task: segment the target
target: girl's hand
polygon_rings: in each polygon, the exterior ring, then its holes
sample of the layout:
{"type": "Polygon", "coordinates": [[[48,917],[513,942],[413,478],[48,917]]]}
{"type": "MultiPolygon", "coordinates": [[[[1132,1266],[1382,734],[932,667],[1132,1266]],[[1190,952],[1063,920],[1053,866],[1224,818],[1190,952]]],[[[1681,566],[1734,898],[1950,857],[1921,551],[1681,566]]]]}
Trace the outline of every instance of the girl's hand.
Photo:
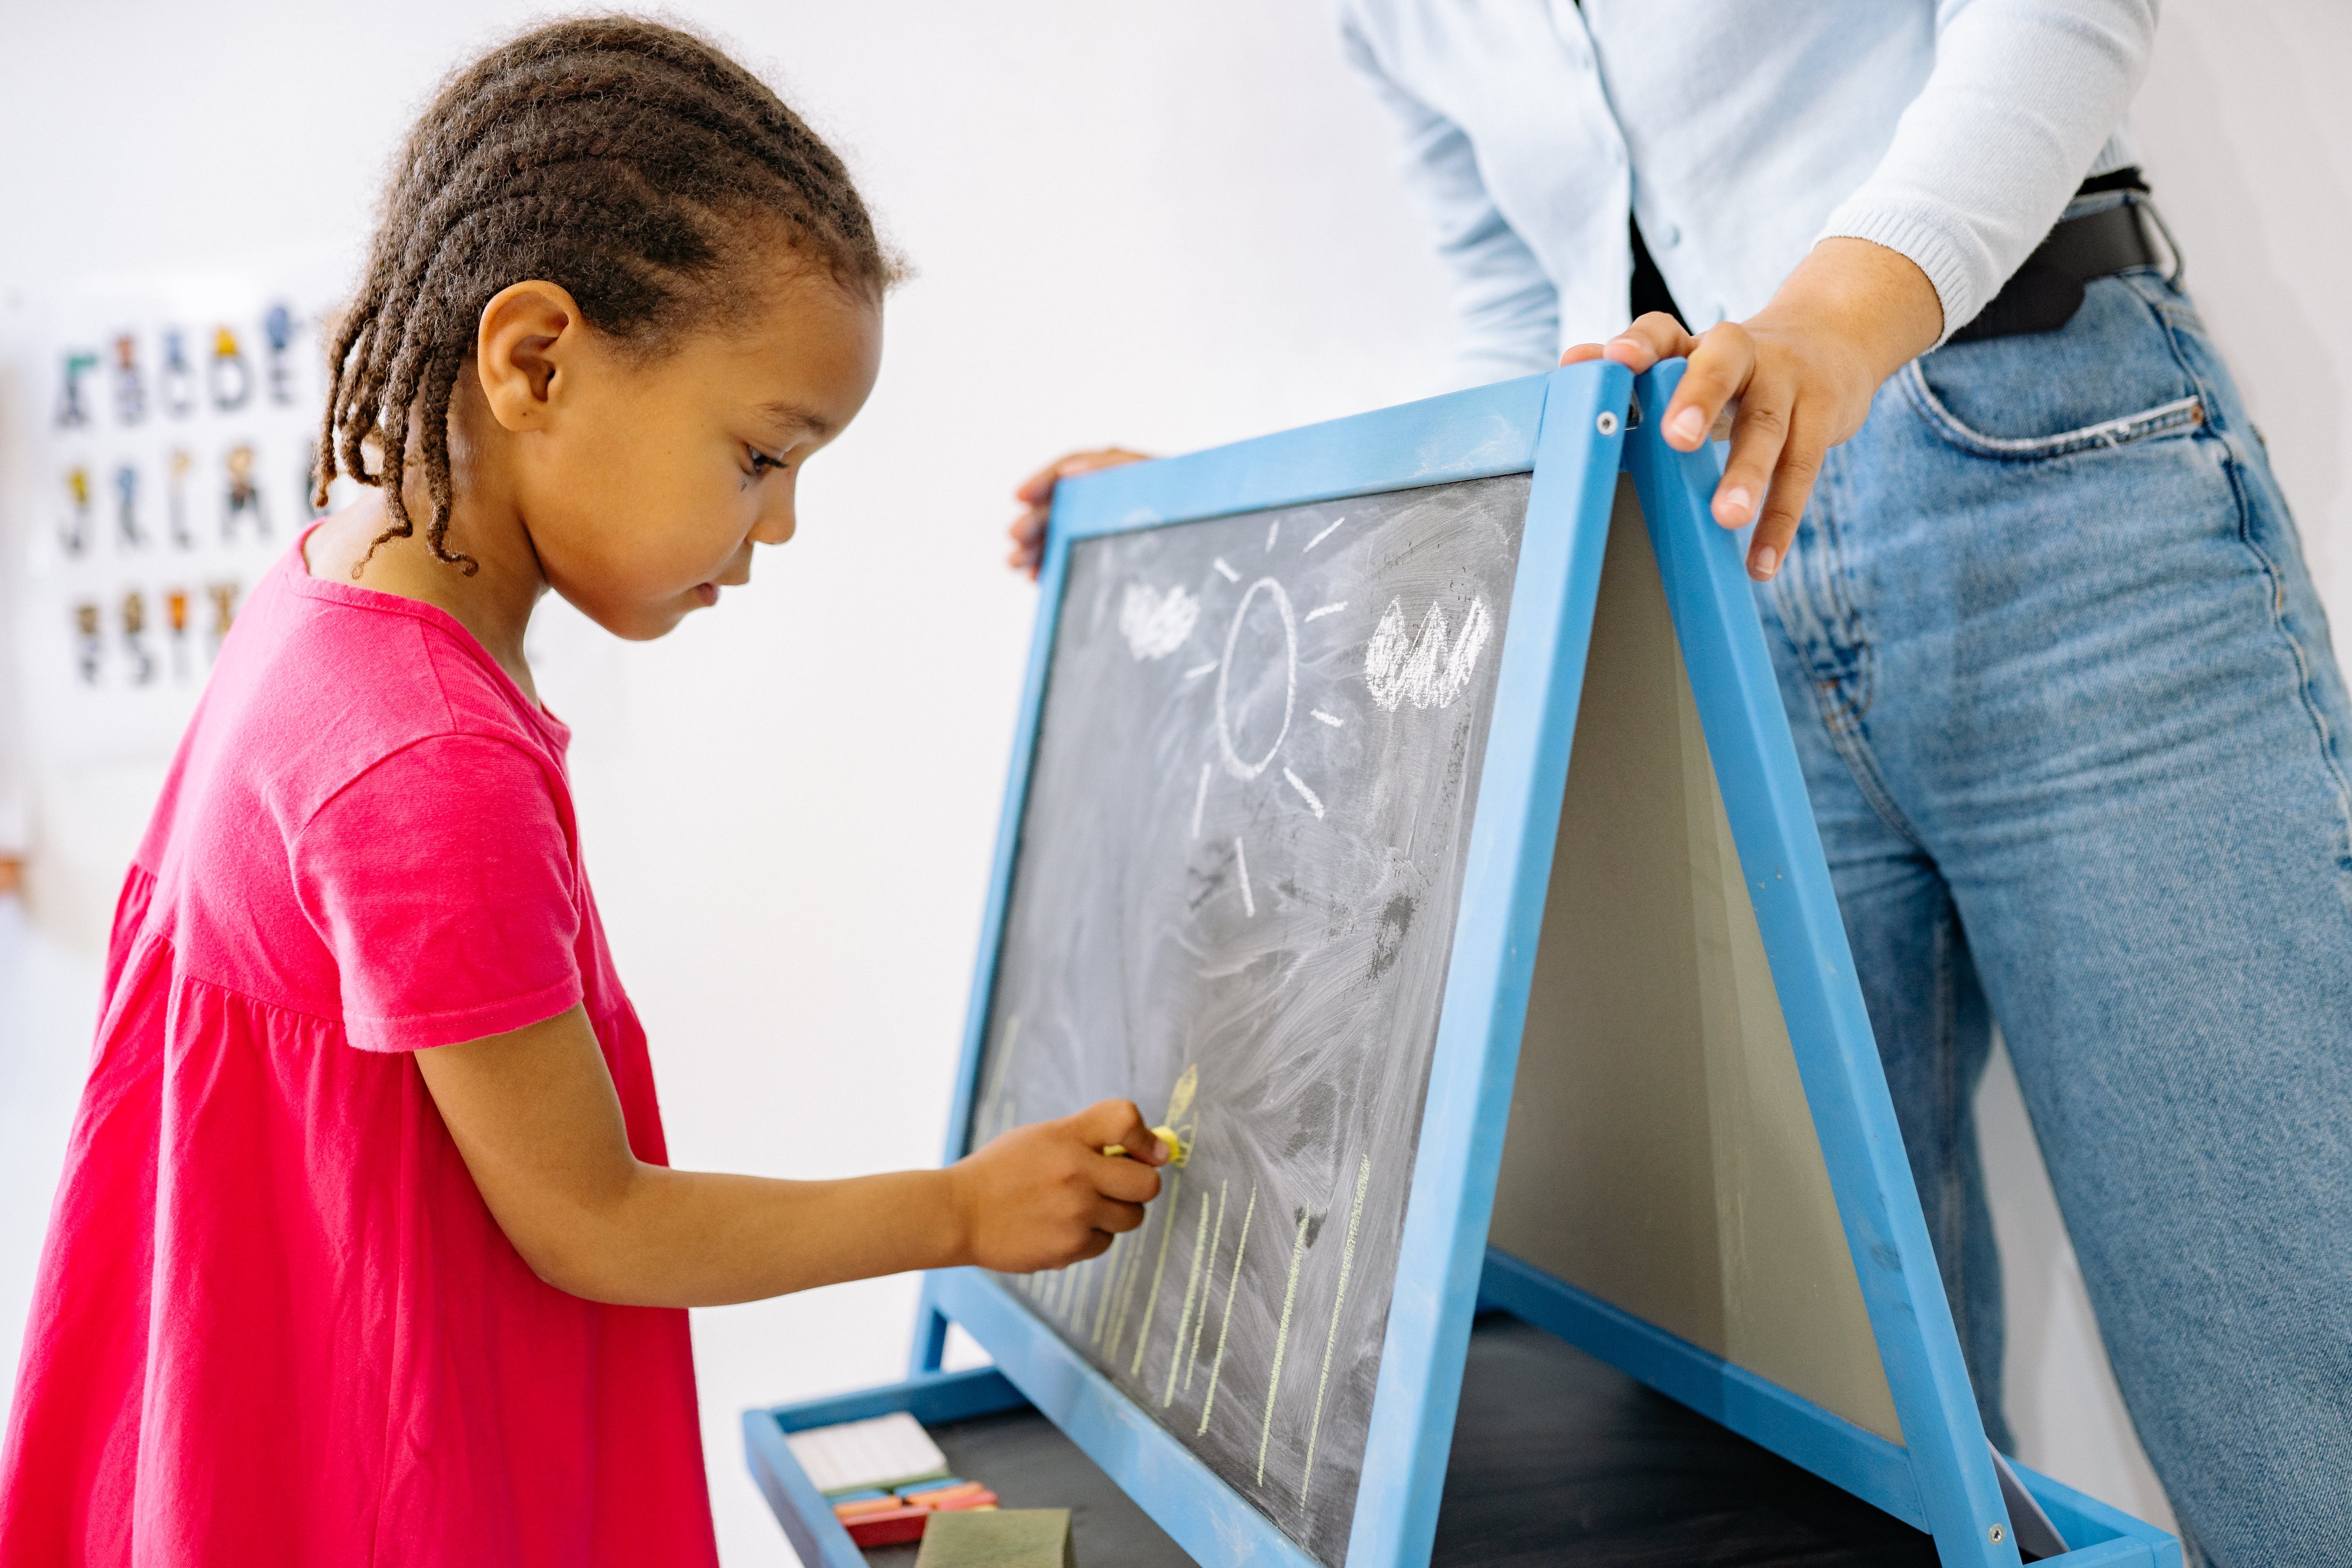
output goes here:
{"type": "Polygon", "coordinates": [[[1014,495],[1026,508],[1006,530],[1013,543],[1006,563],[1035,579],[1042,565],[1045,538],[1055,487],[1061,479],[1136,461],[1149,460],[1149,455],[1115,447],[1070,454],[1042,468],[1017,487],[1014,495]]]}
{"type": "Polygon", "coordinates": [[[1160,1184],[1157,1170],[1171,1155],[1129,1100],[1113,1099],[1061,1120],[1022,1126],[1004,1132],[946,1171],[964,1238],[962,1261],[1001,1272],[1025,1272],[1059,1268],[1102,1254],[1118,1234],[1138,1228],[1160,1184]],[[1120,1145],[1132,1155],[1105,1155],[1108,1145],[1120,1145]]]}
{"type": "Polygon", "coordinates": [[[1774,577],[1785,557],[1827,449],[1859,431],[1881,383],[1935,342],[1942,331],[1941,302],[1924,271],[1899,253],[1867,241],[1837,237],[1819,243],[1761,312],[1741,323],[1725,322],[1695,338],[1668,313],[1648,313],[1607,344],[1578,344],[1562,355],[1563,365],[1606,358],[1640,374],[1664,358],[1686,357],[1690,364],[1667,408],[1658,415],[1667,444],[1686,453],[1727,434],[1732,447],[1711,506],[1716,521],[1730,530],[1758,523],[1748,554],[1748,575],[1759,582],[1774,577]]]}

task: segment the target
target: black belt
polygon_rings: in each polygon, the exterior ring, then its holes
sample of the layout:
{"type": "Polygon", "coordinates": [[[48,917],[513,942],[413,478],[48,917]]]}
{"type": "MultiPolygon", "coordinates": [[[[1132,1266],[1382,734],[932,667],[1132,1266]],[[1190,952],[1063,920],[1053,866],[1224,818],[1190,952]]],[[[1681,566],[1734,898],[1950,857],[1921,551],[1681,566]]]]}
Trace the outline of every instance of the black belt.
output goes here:
{"type": "MultiPolygon", "coordinates": [[[[2122,205],[2059,223],[1975,318],[1952,334],[1947,342],[1962,342],[2051,331],[2065,326],[2082,304],[2088,281],[2137,268],[2158,266],[2161,258],[2146,231],[2140,214],[2154,211],[2138,198],[2149,191],[2137,168],[2126,168],[2084,183],[2078,196],[2117,191],[2132,193],[2122,205]]],[[[2172,279],[2179,277],[2179,257],[2166,233],[2167,248],[2172,250],[2172,279]]]]}

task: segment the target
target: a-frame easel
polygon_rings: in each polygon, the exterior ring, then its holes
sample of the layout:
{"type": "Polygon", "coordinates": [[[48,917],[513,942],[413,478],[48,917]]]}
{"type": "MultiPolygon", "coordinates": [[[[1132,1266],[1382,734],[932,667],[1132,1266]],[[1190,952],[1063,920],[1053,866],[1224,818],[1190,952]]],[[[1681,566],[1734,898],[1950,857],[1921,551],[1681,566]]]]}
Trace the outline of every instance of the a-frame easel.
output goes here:
{"type": "MultiPolygon", "coordinates": [[[[1615,365],[1592,364],[1072,482],[1057,501],[947,1156],[968,1147],[1004,914],[1070,550],[1096,536],[1521,471],[1533,475],[1410,1201],[1346,1560],[1350,1568],[1407,1568],[1428,1562],[1472,1315],[1480,1300],[1510,1310],[1930,1534],[1948,1568],[2019,1564],[2018,1527],[1979,1422],[1906,1162],[1737,542],[1706,515],[1717,459],[1668,448],[1640,411],[1664,407],[1684,367],[1673,361],[1635,380],[1615,365]],[[1830,1247],[1812,1258],[1829,1296],[1857,1302],[1850,1338],[1777,1360],[1662,1327],[1599,1253],[1550,1247],[1544,1211],[1517,1197],[1506,1147],[1525,1033],[1538,1049],[1528,1001],[1547,984],[1539,959],[1561,834],[1608,835],[1607,821],[1562,821],[1582,702],[1603,683],[1587,678],[1610,553],[1639,545],[1628,524],[1636,507],[1670,634],[1696,750],[1685,774],[1693,845],[1718,820],[1723,875],[1706,887],[1732,945],[1750,942],[1748,1028],[1723,1059],[1786,1089],[1748,1095],[1743,1113],[1807,1163],[1830,1247]],[[1851,1351],[1853,1365],[1815,1376],[1781,1368],[1851,1351]]],[[[941,1421],[1027,1402],[1044,1413],[1201,1562],[1317,1562],[994,1277],[962,1269],[929,1278],[908,1381],[838,1399],[745,1414],[751,1464],[806,1560],[848,1568],[861,1560],[783,1448],[782,1432],[897,1408],[941,1421]],[[997,1362],[984,1373],[940,1371],[948,1321],[961,1322],[997,1362]]],[[[2173,1539],[2021,1467],[2015,1481],[2073,1548],[2053,1562],[2178,1568],[2173,1539]]]]}

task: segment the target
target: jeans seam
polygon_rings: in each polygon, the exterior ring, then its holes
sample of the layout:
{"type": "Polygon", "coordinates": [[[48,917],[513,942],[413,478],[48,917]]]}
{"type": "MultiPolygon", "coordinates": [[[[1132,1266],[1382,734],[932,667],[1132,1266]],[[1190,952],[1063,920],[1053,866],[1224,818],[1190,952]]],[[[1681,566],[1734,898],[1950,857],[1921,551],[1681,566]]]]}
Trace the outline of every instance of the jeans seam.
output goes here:
{"type": "Polygon", "coordinates": [[[2342,831],[2336,847],[2338,874],[2352,873],[2352,784],[2342,768],[2334,733],[2314,694],[2315,666],[2301,641],[2288,626],[2285,620],[2286,580],[2269,552],[2253,537],[2252,507],[2234,455],[2224,440],[2221,460],[2238,509],[2238,540],[2263,573],[2270,585],[2268,614],[2269,625],[2294,659],[2297,674],[2296,695],[2313,728],[2322,766],[2333,785],[2342,831]]]}
{"type": "MultiPolygon", "coordinates": [[[[2219,422],[2208,420],[2194,438],[2219,441],[2221,464],[2237,510],[2237,540],[2258,564],[2270,586],[2268,616],[2272,630],[2284,645],[2297,669],[2296,695],[2317,740],[2320,763],[2333,784],[2341,831],[2336,848],[2338,878],[2352,877],[2352,781],[2343,767],[2336,739],[2314,689],[2317,666],[2286,622],[2286,579],[2271,554],[2255,540],[2253,504],[2234,444],[2219,422]]],[[[2133,291],[2155,317],[2175,363],[2209,404],[2214,391],[2179,340],[2181,331],[2197,329],[2179,319],[2166,300],[2151,300],[2136,287],[2133,291]]]]}
{"type": "Polygon", "coordinates": [[[1997,437],[1977,431],[1950,413],[1927,385],[1916,358],[1897,374],[1903,395],[1916,412],[1943,441],[1974,456],[2005,461],[2041,461],[2089,450],[2119,447],[2160,435],[2193,429],[2207,421],[2208,400],[2201,388],[2200,394],[2093,425],[2042,437],[1997,437]]]}

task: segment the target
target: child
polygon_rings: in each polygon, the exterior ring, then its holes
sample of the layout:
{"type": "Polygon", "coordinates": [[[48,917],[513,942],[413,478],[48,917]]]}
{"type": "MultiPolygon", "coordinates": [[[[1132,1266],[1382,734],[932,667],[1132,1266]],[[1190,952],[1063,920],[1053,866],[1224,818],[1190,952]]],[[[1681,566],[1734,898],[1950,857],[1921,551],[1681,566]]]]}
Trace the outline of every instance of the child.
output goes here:
{"type": "Polygon", "coordinates": [[[551,587],[621,637],[656,638],[749,577],[753,546],[791,538],[796,471],[856,415],[876,378],[890,264],[839,161],[767,88],[698,38],[625,17],[562,22],[520,37],[448,81],[395,166],[364,280],[332,343],[320,485],[339,468],[379,489],[308,531],[258,587],[227,641],[121,895],[92,1068],[58,1197],[0,1465],[0,1564],[709,1564],[714,1563],[685,1309],[896,1271],[964,1264],[1032,1271],[1093,1256],[1139,1222],[1166,1154],[1125,1100],[1008,1133],[949,1169],[808,1184],[669,1170],[641,1029],[616,979],[583,873],[563,760],[567,731],[537,704],[521,646],[533,603],[551,587]]]}

